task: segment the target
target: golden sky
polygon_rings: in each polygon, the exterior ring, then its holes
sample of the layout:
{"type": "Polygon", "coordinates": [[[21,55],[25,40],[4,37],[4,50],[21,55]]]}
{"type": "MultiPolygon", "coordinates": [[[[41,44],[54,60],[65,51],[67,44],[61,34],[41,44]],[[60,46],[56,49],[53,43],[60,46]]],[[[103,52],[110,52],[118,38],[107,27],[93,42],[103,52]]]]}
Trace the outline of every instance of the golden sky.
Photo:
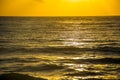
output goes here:
{"type": "Polygon", "coordinates": [[[120,4],[120,0],[0,0],[0,16],[105,16],[116,15],[120,15],[120,9],[119,9],[120,7],[119,2],[120,4]]]}

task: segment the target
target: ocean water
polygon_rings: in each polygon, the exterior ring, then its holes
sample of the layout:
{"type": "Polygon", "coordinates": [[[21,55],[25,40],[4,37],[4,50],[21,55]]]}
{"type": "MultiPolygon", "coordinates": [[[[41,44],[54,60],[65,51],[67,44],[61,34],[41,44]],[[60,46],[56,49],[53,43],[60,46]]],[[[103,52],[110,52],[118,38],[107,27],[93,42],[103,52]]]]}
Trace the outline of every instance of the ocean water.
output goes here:
{"type": "Polygon", "coordinates": [[[108,16],[110,17],[0,17],[0,74],[7,73],[15,73],[26,74],[35,77],[39,78],[40,77],[50,80],[76,80],[97,79],[120,79],[120,18],[119,16],[113,17],[108,16]]]}

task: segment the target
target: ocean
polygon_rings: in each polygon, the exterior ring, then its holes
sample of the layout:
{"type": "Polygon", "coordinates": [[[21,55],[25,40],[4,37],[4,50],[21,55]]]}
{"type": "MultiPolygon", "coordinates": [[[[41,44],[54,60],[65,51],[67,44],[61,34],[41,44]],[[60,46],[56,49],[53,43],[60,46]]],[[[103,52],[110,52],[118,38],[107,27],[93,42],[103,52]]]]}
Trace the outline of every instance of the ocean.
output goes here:
{"type": "Polygon", "coordinates": [[[120,79],[120,16],[100,16],[102,17],[96,16],[92,17],[92,16],[85,16],[83,17],[0,17],[0,74],[13,73],[25,74],[36,78],[42,78],[50,80],[87,80],[92,79],[90,80],[101,79],[120,79]]]}

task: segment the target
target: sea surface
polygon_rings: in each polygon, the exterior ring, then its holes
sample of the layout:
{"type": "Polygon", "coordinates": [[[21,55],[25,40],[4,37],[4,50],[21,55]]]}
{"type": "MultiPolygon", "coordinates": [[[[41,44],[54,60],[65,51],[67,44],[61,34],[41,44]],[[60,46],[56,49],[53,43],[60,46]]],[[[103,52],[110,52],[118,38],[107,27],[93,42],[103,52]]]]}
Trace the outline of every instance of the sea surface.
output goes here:
{"type": "Polygon", "coordinates": [[[84,17],[0,17],[0,74],[7,73],[13,73],[26,74],[34,77],[41,78],[41,77],[50,80],[83,80],[92,79],[90,80],[99,79],[111,79],[115,80],[116,79],[120,79],[120,16],[113,16],[103,17],[105,16],[99,17],[93,17],[88,16],[84,17]]]}

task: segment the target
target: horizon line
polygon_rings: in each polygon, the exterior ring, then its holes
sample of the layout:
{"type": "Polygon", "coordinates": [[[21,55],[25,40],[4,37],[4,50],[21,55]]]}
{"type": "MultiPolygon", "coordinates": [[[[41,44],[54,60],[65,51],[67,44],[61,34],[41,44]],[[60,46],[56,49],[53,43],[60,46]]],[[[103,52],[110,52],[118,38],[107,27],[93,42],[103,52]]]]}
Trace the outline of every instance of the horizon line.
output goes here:
{"type": "Polygon", "coordinates": [[[115,17],[119,17],[120,15],[94,15],[96,16],[92,15],[87,15],[75,16],[65,16],[67,15],[61,16],[31,16],[33,15],[29,16],[23,15],[22,16],[18,15],[15,16],[11,15],[5,16],[7,15],[0,15],[0,17],[113,17],[111,16],[115,17]]]}

